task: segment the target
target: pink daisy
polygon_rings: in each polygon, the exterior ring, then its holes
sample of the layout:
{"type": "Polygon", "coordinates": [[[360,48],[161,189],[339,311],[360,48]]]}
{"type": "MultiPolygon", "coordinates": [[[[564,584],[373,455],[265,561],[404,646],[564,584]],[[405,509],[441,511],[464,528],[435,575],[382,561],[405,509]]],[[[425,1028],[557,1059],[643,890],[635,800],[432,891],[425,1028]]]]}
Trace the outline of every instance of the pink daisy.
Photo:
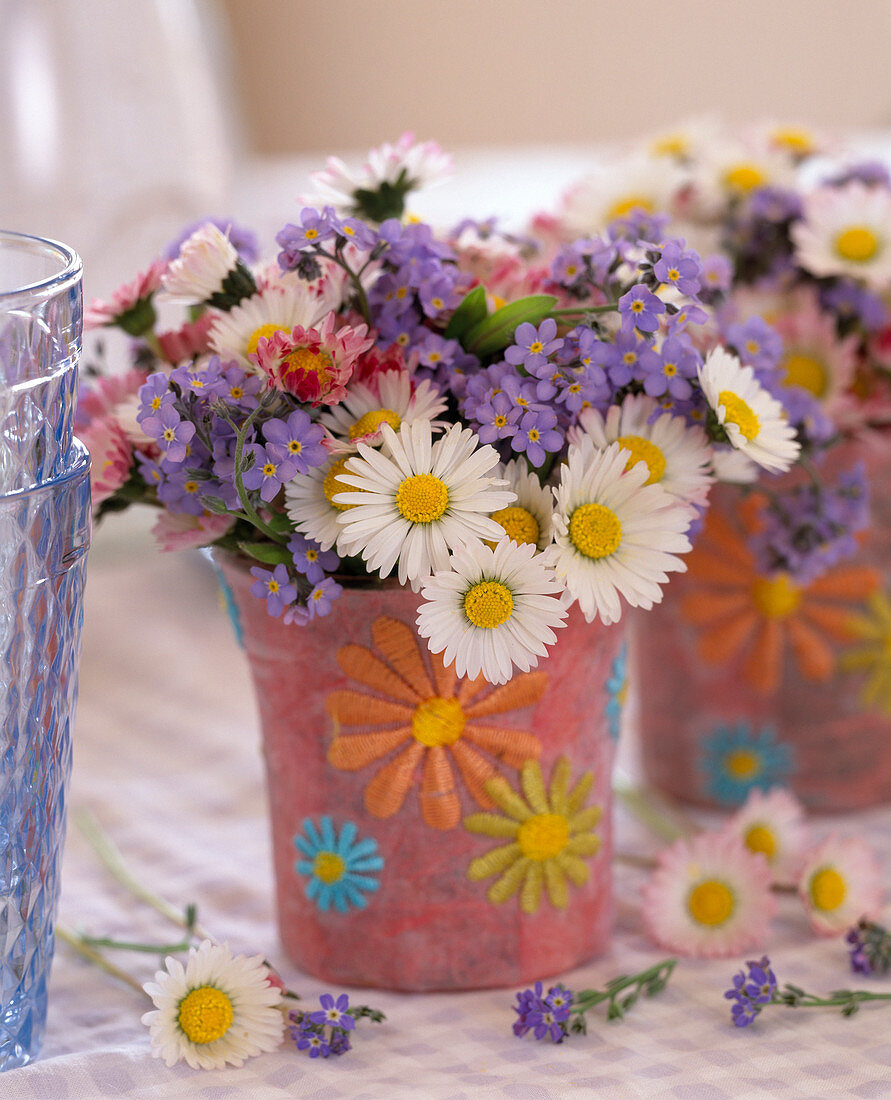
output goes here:
{"type": "Polygon", "coordinates": [[[144,300],[149,298],[159,289],[162,277],[168,265],[165,260],[156,260],[147,270],[141,273],[133,280],[117,289],[113,294],[110,303],[95,298],[84,311],[84,327],[88,329],[114,325],[126,314],[144,300]]]}
{"type": "Polygon", "coordinates": [[[104,375],[89,379],[89,387],[83,386],[78,395],[77,414],[77,429],[82,433],[87,424],[115,413],[119,405],[136,395],[146,380],[148,372],[134,368],[122,374],[104,375]]]}
{"type": "Polygon", "coordinates": [[[770,321],[783,339],[784,353],[780,366],[786,385],[798,385],[812,393],[830,410],[839,397],[851,384],[857,364],[858,335],[854,334],[842,339],[838,338],[834,318],[820,307],[815,294],[806,292],[796,296],[789,304],[790,308],[781,310],[770,321]]]}
{"type": "Polygon", "coordinates": [[[158,334],[158,340],[162,354],[168,363],[176,365],[193,359],[198,355],[210,351],[209,335],[215,319],[213,314],[205,312],[196,321],[185,323],[181,328],[158,334]]]}
{"type": "Polygon", "coordinates": [[[732,815],[720,831],[739,840],[751,851],[763,855],[769,864],[774,881],[792,881],[797,874],[807,836],[803,807],[789,790],[775,787],[766,793],[758,788],[753,788],[742,807],[732,815]]]}
{"type": "Polygon", "coordinates": [[[367,337],[367,326],[361,325],[354,329],[348,325],[334,332],[335,314],[328,313],[317,329],[298,325],[289,333],[279,330],[269,339],[262,337],[258,340],[257,350],[249,356],[265,375],[269,386],[291,394],[299,400],[316,406],[338,404],[346,395],[346,384],[350,380],[356,359],[371,347],[373,340],[367,337]]]}
{"type": "Polygon", "coordinates": [[[798,889],[812,925],[819,934],[833,934],[845,931],[863,917],[870,919],[877,916],[882,902],[881,872],[875,856],[867,844],[858,837],[841,838],[834,834],[806,855],[798,881],[798,889]]]}
{"type": "Polygon", "coordinates": [[[120,426],[112,417],[94,419],[79,435],[90,453],[91,459],[90,479],[93,510],[126,483],[129,476],[132,463],[133,449],[120,426]]]}
{"type": "Polygon", "coordinates": [[[158,519],[151,530],[161,551],[174,551],[197,548],[209,545],[228,531],[234,523],[234,517],[207,513],[197,516],[189,514],[174,514],[165,509],[160,514],[158,519]]]}
{"type": "Polygon", "coordinates": [[[680,954],[697,957],[728,957],[763,944],[776,904],[771,892],[771,873],[764,858],[746,849],[738,838],[717,833],[702,833],[687,841],[680,839],[659,855],[655,871],[642,890],[642,916],[650,935],[660,946],[680,954]]]}

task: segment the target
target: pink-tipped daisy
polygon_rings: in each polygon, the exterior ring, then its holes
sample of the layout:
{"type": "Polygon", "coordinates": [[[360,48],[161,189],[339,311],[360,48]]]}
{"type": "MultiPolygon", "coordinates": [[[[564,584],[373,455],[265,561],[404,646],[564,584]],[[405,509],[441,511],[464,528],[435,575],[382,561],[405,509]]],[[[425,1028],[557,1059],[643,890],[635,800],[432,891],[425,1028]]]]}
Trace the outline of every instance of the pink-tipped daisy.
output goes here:
{"type": "Polygon", "coordinates": [[[289,332],[277,331],[270,338],[260,337],[255,353],[250,356],[266,379],[269,387],[282,391],[314,406],[336,404],[346,397],[346,384],[350,380],[356,359],[371,347],[373,340],[367,337],[367,326],[361,325],[354,329],[347,325],[335,330],[336,317],[329,312],[317,327],[305,328],[299,325],[289,332]]]}
{"type": "Polygon", "coordinates": [[[807,837],[803,808],[797,799],[787,789],[775,788],[766,793],[758,788],[753,788],[742,807],[726,822],[721,831],[738,839],[751,851],[763,855],[769,864],[774,881],[792,881],[797,874],[807,837]]]}
{"type": "Polygon", "coordinates": [[[89,304],[84,313],[84,325],[86,329],[109,326],[120,324],[130,333],[131,329],[126,327],[129,317],[135,318],[139,305],[148,300],[159,289],[162,277],[167,267],[166,261],[157,260],[145,271],[136,276],[132,281],[115,290],[109,303],[96,298],[89,304]]]}
{"type": "Polygon", "coordinates": [[[79,435],[91,454],[90,486],[93,510],[114,494],[128,479],[133,461],[133,448],[118,422],[111,416],[93,420],[79,435]]]}
{"type": "Polygon", "coordinates": [[[162,279],[163,296],[187,304],[197,304],[207,301],[223,290],[223,283],[239,263],[238,253],[227,237],[213,222],[208,222],[198,228],[182,245],[176,259],[171,262],[162,279]]]}
{"type": "Polygon", "coordinates": [[[776,904],[771,892],[771,872],[765,860],[747,849],[737,838],[716,833],[702,833],[689,840],[680,839],[659,855],[656,869],[642,890],[642,916],[650,935],[660,946],[684,955],[703,958],[726,957],[763,945],[776,904]]]}
{"type": "Polygon", "coordinates": [[[799,893],[805,906],[811,924],[819,934],[833,934],[845,931],[863,917],[872,918],[878,915],[882,900],[881,874],[877,860],[869,846],[859,837],[841,838],[834,834],[805,856],[798,882],[799,893]]]}
{"type": "Polygon", "coordinates": [[[151,529],[151,533],[155,539],[159,549],[165,552],[192,549],[208,546],[227,532],[235,523],[234,517],[226,515],[219,515],[206,512],[198,516],[187,513],[171,513],[166,509],[162,509],[156,522],[151,529]]]}
{"type": "Polygon", "coordinates": [[[839,187],[823,186],[804,198],[804,218],[792,225],[791,234],[798,263],[807,271],[816,276],[846,276],[858,279],[875,290],[882,291],[891,286],[891,195],[886,187],[873,187],[856,180],[839,187]]]}

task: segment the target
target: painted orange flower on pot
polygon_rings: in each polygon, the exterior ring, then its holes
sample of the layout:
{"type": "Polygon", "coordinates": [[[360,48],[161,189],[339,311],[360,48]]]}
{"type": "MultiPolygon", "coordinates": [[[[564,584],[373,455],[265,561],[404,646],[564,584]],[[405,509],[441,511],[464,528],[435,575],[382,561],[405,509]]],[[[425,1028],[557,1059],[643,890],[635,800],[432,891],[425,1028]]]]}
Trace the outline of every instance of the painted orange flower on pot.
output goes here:
{"type": "Polygon", "coordinates": [[[380,616],[371,627],[376,651],[351,643],[338,649],[337,662],[348,676],[375,693],[347,690],[331,692],[325,703],[336,724],[337,733],[328,751],[329,762],[339,770],[356,771],[385,760],[368,783],[363,800],[370,814],[383,819],[400,812],[421,768],[419,798],[423,819],[432,829],[454,829],[461,820],[461,804],[453,764],[473,799],[484,809],[495,805],[486,790],[486,782],[499,774],[492,758],[516,769],[541,754],[541,742],[526,730],[484,723],[487,717],[530,706],[541,698],[547,686],[547,675],[539,671],[520,674],[493,690],[484,679],[458,680],[453,669],[444,667],[440,656],[422,651],[413,628],[400,621],[380,616]],[[341,734],[342,727],[362,727],[360,732],[341,734]]]}
{"type": "Polygon", "coordinates": [[[833,642],[851,641],[852,604],[862,603],[877,587],[881,578],[875,570],[865,566],[843,566],[832,569],[808,585],[797,585],[786,574],[760,574],[753,553],[727,520],[714,510],[709,513],[702,536],[687,558],[688,570],[681,607],[683,616],[701,631],[697,644],[703,661],[717,665],[740,659],[742,673],[748,683],[763,694],[772,694],[779,689],[786,652],[790,652],[800,673],[807,680],[826,681],[837,667],[833,642]]]}

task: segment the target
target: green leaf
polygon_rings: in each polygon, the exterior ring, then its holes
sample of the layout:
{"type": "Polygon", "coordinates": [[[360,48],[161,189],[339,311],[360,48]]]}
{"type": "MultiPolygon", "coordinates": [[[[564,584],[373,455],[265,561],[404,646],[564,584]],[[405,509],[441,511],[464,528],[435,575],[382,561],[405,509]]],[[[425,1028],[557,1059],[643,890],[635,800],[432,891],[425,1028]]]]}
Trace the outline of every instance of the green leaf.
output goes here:
{"type": "Polygon", "coordinates": [[[266,525],[279,533],[285,533],[289,534],[293,533],[293,524],[288,515],[283,512],[276,512],[270,514],[266,520],[266,525]]]}
{"type": "Polygon", "coordinates": [[[201,495],[201,503],[206,510],[221,515],[229,514],[230,510],[222,498],[210,495],[201,495]]]}
{"type": "Polygon", "coordinates": [[[534,295],[509,303],[474,326],[466,333],[463,342],[465,350],[478,356],[484,358],[508,346],[517,327],[526,321],[537,326],[547,316],[557,303],[557,299],[549,295],[534,295]]]}
{"type": "Polygon", "coordinates": [[[248,542],[242,541],[238,543],[239,547],[245,554],[265,564],[292,564],[292,559],[290,552],[284,547],[264,542],[248,542]]]}
{"type": "Polygon", "coordinates": [[[482,322],[487,316],[486,293],[483,285],[479,285],[469,292],[455,310],[444,332],[444,338],[449,339],[459,339],[470,329],[482,322]]]}

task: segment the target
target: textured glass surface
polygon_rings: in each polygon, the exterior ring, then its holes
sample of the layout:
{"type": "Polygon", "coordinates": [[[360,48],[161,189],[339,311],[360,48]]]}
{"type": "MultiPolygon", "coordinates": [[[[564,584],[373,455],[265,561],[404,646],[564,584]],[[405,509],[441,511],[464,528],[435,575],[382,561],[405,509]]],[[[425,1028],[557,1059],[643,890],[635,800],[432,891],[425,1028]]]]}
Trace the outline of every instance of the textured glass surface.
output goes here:
{"type": "Polygon", "coordinates": [[[86,554],[90,538],[89,454],[72,436],[81,323],[80,260],[61,244],[0,232],[0,1071],[21,1065],[36,1056],[42,1038],[65,823],[66,790],[71,764],[71,731],[76,700],[86,554]]]}
{"type": "Polygon", "coordinates": [[[53,950],[52,926],[58,896],[59,868],[64,838],[66,791],[71,761],[70,732],[75,712],[86,556],[90,533],[89,458],[81,446],[75,442],[75,462],[67,476],[39,490],[0,498],[0,835],[0,1070],[26,1063],[39,1049],[46,1008],[46,986],[53,950]]]}

